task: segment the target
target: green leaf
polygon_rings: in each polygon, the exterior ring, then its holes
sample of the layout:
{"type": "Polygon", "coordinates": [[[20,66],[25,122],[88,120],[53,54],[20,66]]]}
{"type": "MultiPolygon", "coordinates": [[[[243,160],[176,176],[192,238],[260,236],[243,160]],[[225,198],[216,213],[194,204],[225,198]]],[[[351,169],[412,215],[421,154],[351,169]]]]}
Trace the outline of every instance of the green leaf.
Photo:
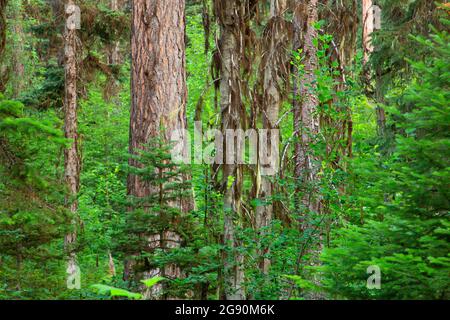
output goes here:
{"type": "Polygon", "coordinates": [[[111,286],[99,284],[96,284],[91,286],[94,290],[95,288],[97,292],[102,295],[108,295],[112,298],[117,297],[124,297],[135,300],[139,300],[142,299],[142,295],[138,293],[134,293],[126,290],[124,289],[116,288],[111,286]]]}
{"type": "Polygon", "coordinates": [[[232,176],[228,176],[227,183],[227,189],[229,189],[233,186],[235,179],[236,178],[232,176]]]}
{"type": "Polygon", "coordinates": [[[159,282],[166,279],[164,277],[160,277],[159,276],[151,278],[150,279],[142,280],[141,281],[146,287],[150,288],[157,284],[159,282]]]}

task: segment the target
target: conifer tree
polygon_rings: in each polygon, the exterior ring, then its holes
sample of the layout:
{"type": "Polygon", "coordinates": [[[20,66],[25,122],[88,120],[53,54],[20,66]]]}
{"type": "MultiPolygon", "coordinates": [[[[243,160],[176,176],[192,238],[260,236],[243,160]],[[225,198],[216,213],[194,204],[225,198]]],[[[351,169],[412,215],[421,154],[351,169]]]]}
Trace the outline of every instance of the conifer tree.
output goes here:
{"type": "MultiPolygon", "coordinates": [[[[393,105],[388,109],[395,117],[399,132],[396,136],[395,150],[388,160],[372,159],[375,170],[362,180],[361,193],[370,194],[369,198],[361,198],[360,206],[365,212],[363,224],[351,224],[337,232],[338,237],[331,248],[326,250],[322,257],[324,265],[320,269],[324,276],[322,284],[335,297],[366,299],[449,299],[449,289],[448,271],[450,267],[448,236],[450,231],[449,218],[449,194],[447,186],[449,177],[449,93],[447,89],[449,85],[449,36],[447,31],[436,32],[429,37],[413,37],[417,47],[427,52],[426,61],[408,60],[415,76],[402,93],[390,101],[393,105]],[[381,286],[376,290],[370,290],[365,281],[369,276],[366,271],[370,267],[376,267],[381,273],[381,286]]],[[[355,174],[366,172],[370,166],[366,164],[355,168],[355,174]]],[[[450,21],[444,20],[447,27],[450,21]]]]}
{"type": "MultiPolygon", "coordinates": [[[[178,138],[186,143],[185,135],[186,123],[186,101],[187,93],[186,89],[185,50],[185,1],[176,0],[162,1],[164,0],[140,1],[134,0],[132,6],[132,39],[131,43],[132,61],[132,78],[131,83],[132,97],[129,150],[130,154],[135,155],[145,148],[152,138],[163,136],[165,143],[170,144],[174,132],[178,132],[178,138]]],[[[127,187],[129,196],[136,198],[146,198],[160,191],[137,175],[131,173],[128,177],[127,187]]],[[[169,249],[173,244],[180,245],[182,241],[180,234],[175,232],[176,226],[166,230],[160,233],[145,235],[150,243],[155,243],[157,248],[169,249]]],[[[146,274],[150,276],[158,275],[178,279],[181,275],[180,267],[169,265],[164,268],[146,270],[146,274]]],[[[183,198],[180,202],[172,202],[174,208],[188,213],[192,205],[192,199],[183,198]]],[[[127,261],[125,272],[126,279],[139,280],[140,276],[133,273],[133,258],[127,261]]],[[[150,296],[157,297],[162,295],[162,285],[158,284],[152,288],[150,296]]],[[[133,167],[139,168],[143,166],[133,156],[128,164],[133,167]]],[[[135,248],[138,252],[144,248],[135,248]]]]}

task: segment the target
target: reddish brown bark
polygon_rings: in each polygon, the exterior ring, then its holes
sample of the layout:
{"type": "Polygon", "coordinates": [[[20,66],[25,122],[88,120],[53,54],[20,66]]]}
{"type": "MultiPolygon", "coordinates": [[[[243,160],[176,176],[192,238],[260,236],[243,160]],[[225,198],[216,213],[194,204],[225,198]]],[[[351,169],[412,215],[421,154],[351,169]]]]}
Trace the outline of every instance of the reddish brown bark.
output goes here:
{"type": "MultiPolygon", "coordinates": [[[[132,41],[132,102],[130,128],[130,152],[133,153],[149,142],[150,138],[159,136],[164,128],[166,141],[170,141],[170,133],[176,129],[184,129],[186,125],[186,117],[185,113],[186,101],[185,47],[184,30],[185,23],[184,8],[184,1],[174,0],[148,0],[133,2],[132,41]]],[[[134,175],[130,175],[128,179],[128,193],[136,197],[144,197],[151,192],[147,184],[134,175]]],[[[135,160],[130,160],[131,165],[138,166],[135,160]]]]}
{"type": "MultiPolygon", "coordinates": [[[[176,129],[183,138],[186,125],[186,99],[187,95],[185,63],[185,2],[180,0],[150,0],[140,1],[134,0],[133,5],[132,30],[132,103],[131,112],[129,150],[131,154],[135,154],[154,138],[162,135],[165,141],[169,143],[171,139],[171,135],[176,129]]],[[[149,183],[130,173],[127,184],[129,196],[144,198],[159,190],[153,190],[149,183]]],[[[181,241],[180,236],[174,232],[167,231],[162,234],[147,235],[150,246],[159,247],[164,244],[166,249],[179,245],[181,241]]],[[[182,273],[177,266],[168,266],[163,270],[148,270],[144,276],[149,277],[161,275],[171,278],[178,278],[182,273]]],[[[162,289],[161,285],[157,285],[147,294],[147,298],[160,297],[162,289]]],[[[176,204],[184,213],[190,209],[191,202],[187,200],[176,204]]],[[[136,160],[130,159],[129,164],[135,167],[142,166],[136,160]]]]}

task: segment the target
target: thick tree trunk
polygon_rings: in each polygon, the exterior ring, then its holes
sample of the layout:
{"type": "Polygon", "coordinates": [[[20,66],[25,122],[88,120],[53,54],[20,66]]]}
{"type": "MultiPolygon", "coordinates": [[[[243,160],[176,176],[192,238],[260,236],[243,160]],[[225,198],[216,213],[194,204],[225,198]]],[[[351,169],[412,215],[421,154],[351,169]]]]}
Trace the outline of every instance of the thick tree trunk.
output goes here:
{"type": "MultiPolygon", "coordinates": [[[[166,142],[170,142],[173,131],[178,130],[181,138],[186,127],[186,99],[187,95],[185,63],[185,0],[147,0],[143,1],[135,0],[133,4],[132,31],[132,106],[131,110],[129,152],[134,154],[153,138],[158,137],[162,134],[166,142]]],[[[151,186],[136,175],[130,174],[128,178],[128,195],[143,198],[159,190],[152,190],[151,186]]],[[[164,243],[167,248],[181,245],[181,236],[173,232],[167,231],[162,234],[154,235],[147,235],[149,242],[155,243],[158,248],[164,243]]],[[[178,278],[182,275],[180,269],[175,266],[168,266],[163,270],[149,270],[142,276],[149,277],[160,275],[170,278],[178,278]]],[[[151,298],[159,297],[163,291],[161,285],[155,285],[146,297],[151,298]]],[[[192,204],[187,200],[180,204],[182,212],[187,212],[192,204]]],[[[130,165],[136,167],[142,166],[135,160],[130,159],[130,165]]],[[[128,264],[126,275],[131,273],[132,265],[128,264]]],[[[132,277],[139,278],[138,274],[132,277]]]]}
{"type": "MultiPolygon", "coordinates": [[[[273,194],[273,185],[272,181],[279,168],[279,135],[274,132],[279,129],[278,123],[280,110],[285,96],[286,82],[289,73],[290,41],[289,23],[283,17],[287,7],[287,0],[271,0],[270,5],[270,18],[264,34],[263,45],[264,47],[261,75],[263,83],[262,120],[263,128],[276,135],[275,139],[268,139],[266,148],[270,153],[270,161],[264,161],[263,166],[260,162],[260,170],[257,171],[261,176],[261,185],[258,191],[257,198],[260,198],[264,204],[256,208],[255,224],[260,243],[262,238],[266,235],[269,230],[273,217],[273,206],[271,198],[273,194]]],[[[270,266],[270,259],[266,257],[270,254],[269,248],[261,245],[258,254],[261,258],[259,266],[262,274],[268,274],[270,266]]]]}
{"type": "MultiPolygon", "coordinates": [[[[241,73],[242,43],[241,23],[245,9],[245,3],[237,0],[224,1],[216,0],[215,5],[216,14],[219,18],[220,30],[220,48],[221,68],[220,91],[220,104],[222,112],[222,131],[225,136],[226,130],[238,130],[243,128],[241,116],[242,106],[240,85],[239,81],[241,73]]],[[[243,255],[238,252],[239,243],[236,238],[236,227],[239,223],[242,209],[241,198],[243,179],[242,165],[226,163],[223,166],[224,206],[224,244],[226,248],[223,254],[225,296],[226,300],[241,300],[245,298],[243,265],[244,261],[243,255]]],[[[225,163],[227,154],[235,155],[237,150],[231,150],[225,140],[224,147],[225,163]]]]}
{"type": "Polygon", "coordinates": [[[70,146],[64,151],[65,159],[65,180],[68,192],[66,199],[66,204],[73,215],[72,225],[73,231],[65,235],[65,246],[68,253],[68,268],[67,266],[68,279],[75,279],[77,270],[76,253],[74,247],[77,237],[77,220],[76,218],[78,206],[77,196],[79,189],[79,184],[81,163],[78,150],[79,148],[77,110],[77,36],[76,28],[71,19],[75,11],[72,10],[76,4],[73,0],[66,1],[66,26],[64,38],[65,48],[65,137],[71,141],[70,146]]]}
{"type": "MultiPolygon", "coordinates": [[[[304,69],[303,74],[295,82],[295,86],[294,91],[296,96],[294,100],[294,129],[299,141],[297,142],[295,150],[295,176],[298,182],[306,186],[302,201],[304,208],[309,212],[319,213],[320,202],[316,194],[317,172],[318,174],[317,160],[312,149],[312,145],[319,132],[319,121],[316,111],[319,102],[316,91],[316,80],[315,71],[318,67],[317,54],[317,49],[313,41],[317,36],[317,31],[314,26],[318,19],[318,0],[309,0],[305,1],[299,1],[294,14],[294,28],[296,47],[302,49],[304,69]]],[[[298,77],[298,70],[296,70],[296,76],[298,77]]]]}

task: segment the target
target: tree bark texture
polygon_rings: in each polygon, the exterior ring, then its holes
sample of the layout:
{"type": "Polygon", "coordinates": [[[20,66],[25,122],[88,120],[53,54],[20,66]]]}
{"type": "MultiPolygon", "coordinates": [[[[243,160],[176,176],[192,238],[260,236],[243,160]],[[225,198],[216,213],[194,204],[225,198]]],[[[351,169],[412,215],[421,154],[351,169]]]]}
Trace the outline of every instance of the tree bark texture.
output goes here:
{"type": "MultiPolygon", "coordinates": [[[[262,86],[263,92],[261,117],[263,128],[274,134],[276,133],[272,130],[279,130],[279,115],[282,104],[286,97],[287,85],[289,75],[290,65],[291,28],[289,23],[284,19],[284,15],[287,9],[287,0],[270,0],[270,18],[263,36],[263,49],[260,75],[263,83],[262,86]]],[[[261,199],[264,204],[256,207],[255,224],[259,241],[268,233],[273,218],[273,214],[274,207],[272,203],[273,188],[274,188],[272,180],[279,169],[279,153],[276,152],[273,157],[271,152],[270,163],[263,163],[259,162],[260,168],[257,173],[261,175],[259,180],[261,184],[257,191],[257,197],[261,199]]],[[[269,247],[260,247],[258,254],[261,260],[259,264],[260,270],[263,274],[268,274],[270,266],[270,259],[267,257],[270,253],[269,247]]],[[[279,139],[267,139],[267,151],[275,150],[279,151],[279,139]]]]}
{"type": "MultiPolygon", "coordinates": [[[[129,150],[131,154],[135,154],[154,138],[162,136],[168,144],[171,140],[171,135],[175,130],[179,132],[179,137],[184,137],[184,130],[186,126],[186,102],[187,96],[185,62],[185,1],[175,0],[134,0],[132,12],[132,103],[131,112],[129,150]]],[[[167,249],[181,246],[181,237],[176,232],[166,231],[161,234],[153,235],[147,235],[150,249],[162,248],[167,249]]],[[[127,184],[128,194],[133,197],[144,198],[158,191],[137,176],[130,173],[127,184]]],[[[143,276],[147,278],[160,275],[170,278],[178,278],[182,275],[178,266],[168,266],[163,270],[156,269],[147,271],[143,276]]],[[[146,298],[159,298],[162,293],[162,285],[158,284],[152,288],[146,298]]],[[[184,212],[189,211],[191,204],[189,200],[183,200],[174,204],[184,212]]],[[[129,159],[129,164],[134,167],[143,166],[134,159],[129,159]]],[[[131,273],[132,265],[128,264],[125,271],[126,276],[131,273]]]]}
{"type": "MultiPolygon", "coordinates": [[[[65,48],[65,101],[64,105],[65,109],[65,137],[71,141],[69,147],[65,149],[64,155],[65,161],[65,180],[68,193],[66,196],[66,205],[72,214],[72,231],[65,235],[65,245],[68,255],[68,261],[67,274],[70,279],[74,279],[78,268],[76,258],[76,252],[74,247],[77,239],[77,220],[76,218],[78,207],[77,195],[79,190],[80,182],[81,161],[79,155],[79,141],[77,111],[77,76],[78,72],[77,67],[77,32],[75,28],[69,27],[71,18],[74,12],[67,8],[66,13],[66,25],[64,38],[65,48]]],[[[68,0],[66,3],[66,8],[76,5],[74,0],[68,0]]]]}
{"type": "MultiPolygon", "coordinates": [[[[228,130],[238,130],[243,128],[245,109],[242,102],[240,78],[241,74],[241,68],[244,46],[243,42],[242,25],[248,1],[231,0],[227,1],[216,0],[214,5],[220,28],[220,38],[219,51],[221,63],[220,77],[220,105],[222,113],[222,130],[224,134],[228,130]]],[[[241,223],[242,204],[243,168],[241,164],[228,164],[223,164],[224,208],[224,244],[226,248],[223,253],[223,257],[225,296],[226,300],[240,300],[245,299],[244,278],[244,272],[243,268],[244,258],[237,250],[240,244],[236,236],[236,227],[241,223]]],[[[232,151],[225,141],[223,150],[225,155],[235,153],[236,149],[232,151]]]]}

